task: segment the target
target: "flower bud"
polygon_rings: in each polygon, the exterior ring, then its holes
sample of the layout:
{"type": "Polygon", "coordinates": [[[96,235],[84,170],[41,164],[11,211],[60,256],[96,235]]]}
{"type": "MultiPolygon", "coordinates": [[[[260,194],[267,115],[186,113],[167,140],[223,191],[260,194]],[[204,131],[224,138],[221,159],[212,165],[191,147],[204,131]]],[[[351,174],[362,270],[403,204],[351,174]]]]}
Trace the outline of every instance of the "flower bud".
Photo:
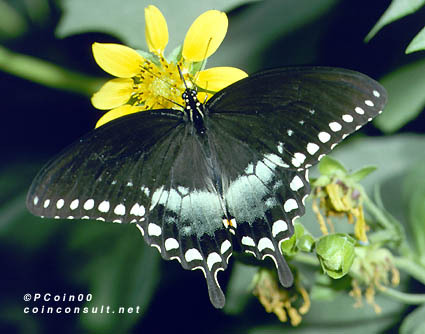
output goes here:
{"type": "Polygon", "coordinates": [[[316,245],[316,252],[322,268],[327,275],[334,279],[339,279],[348,273],[353,262],[355,255],[354,249],[355,241],[353,238],[345,234],[334,234],[330,235],[327,235],[320,238],[316,245]]]}

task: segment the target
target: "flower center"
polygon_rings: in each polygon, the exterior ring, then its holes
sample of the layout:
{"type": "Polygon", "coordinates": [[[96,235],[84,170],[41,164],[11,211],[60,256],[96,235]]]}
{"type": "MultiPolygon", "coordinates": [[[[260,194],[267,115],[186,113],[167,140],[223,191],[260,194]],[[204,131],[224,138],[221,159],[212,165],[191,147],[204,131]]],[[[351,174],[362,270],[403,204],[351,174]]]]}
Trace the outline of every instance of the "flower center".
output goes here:
{"type": "Polygon", "coordinates": [[[134,91],[131,104],[141,106],[145,109],[169,108],[180,109],[179,105],[185,105],[181,95],[185,88],[184,84],[179,75],[178,69],[176,64],[170,63],[161,56],[159,56],[159,64],[156,64],[147,60],[145,62],[141,67],[140,74],[133,78],[134,82],[134,91]]]}

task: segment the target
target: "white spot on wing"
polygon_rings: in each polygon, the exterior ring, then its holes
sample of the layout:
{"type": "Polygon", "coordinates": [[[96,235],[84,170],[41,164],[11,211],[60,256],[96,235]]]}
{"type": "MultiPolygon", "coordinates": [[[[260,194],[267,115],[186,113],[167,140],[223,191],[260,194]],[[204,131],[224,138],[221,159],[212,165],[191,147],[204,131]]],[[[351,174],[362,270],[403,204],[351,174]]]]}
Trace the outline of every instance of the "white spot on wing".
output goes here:
{"type": "Polygon", "coordinates": [[[169,238],[164,241],[165,250],[168,251],[169,251],[173,249],[177,249],[179,248],[179,244],[177,240],[173,238],[169,238]]]}
{"type": "Polygon", "coordinates": [[[365,102],[364,103],[368,106],[373,107],[374,105],[373,101],[369,100],[365,100],[365,102]]]}
{"type": "Polygon", "coordinates": [[[109,201],[104,201],[100,203],[98,207],[98,210],[105,213],[109,211],[110,207],[109,201]]]}
{"type": "Polygon", "coordinates": [[[380,93],[376,90],[373,90],[373,94],[374,96],[379,98],[380,97],[380,93]]]}
{"type": "Polygon", "coordinates": [[[282,154],[283,154],[284,148],[284,146],[282,142],[279,142],[277,148],[279,153],[282,154]]]}
{"type": "Polygon", "coordinates": [[[161,235],[162,230],[160,226],[153,223],[149,223],[148,228],[148,235],[153,236],[157,236],[161,235]]]}
{"type": "Polygon", "coordinates": [[[120,215],[125,215],[125,206],[123,204],[119,204],[115,207],[114,212],[115,214],[120,215]]]}
{"type": "Polygon", "coordinates": [[[36,205],[38,204],[39,200],[38,196],[35,196],[33,200],[33,204],[36,205]]]}
{"type": "Polygon", "coordinates": [[[61,209],[64,205],[64,203],[65,203],[63,199],[59,199],[56,204],[57,209],[61,209]]]}
{"type": "Polygon", "coordinates": [[[313,155],[318,151],[320,147],[317,144],[313,143],[308,143],[307,146],[307,150],[309,154],[313,155]]]}
{"type": "Polygon", "coordinates": [[[196,248],[192,248],[187,251],[186,250],[185,257],[186,261],[189,262],[196,260],[203,260],[203,258],[199,250],[195,249],[196,248]]]}
{"type": "Polygon", "coordinates": [[[353,122],[353,118],[352,116],[348,114],[344,114],[342,117],[343,121],[349,123],[353,122]]]}
{"type": "Polygon", "coordinates": [[[135,203],[130,211],[130,214],[137,216],[144,216],[145,212],[145,207],[142,205],[137,204],[139,203],[135,203]]]}
{"type": "Polygon", "coordinates": [[[337,132],[341,130],[342,128],[341,124],[337,122],[333,122],[329,123],[329,125],[330,129],[334,132],[337,132]]]}
{"type": "Polygon", "coordinates": [[[93,199],[89,199],[84,203],[83,207],[85,210],[89,210],[93,209],[94,205],[94,201],[93,199]]]}
{"type": "Polygon", "coordinates": [[[77,207],[78,209],[79,201],[78,199],[74,199],[70,204],[70,208],[71,210],[75,210],[77,207]]]}
{"type": "Polygon", "coordinates": [[[361,115],[363,115],[365,113],[363,109],[359,107],[356,107],[355,110],[355,112],[361,115]]]}
{"type": "Polygon", "coordinates": [[[278,220],[274,222],[272,228],[272,233],[273,237],[276,237],[280,232],[284,232],[288,230],[288,226],[286,222],[282,220],[278,220]]]}
{"type": "Polygon", "coordinates": [[[228,240],[226,240],[222,243],[220,251],[222,255],[223,254],[226,253],[231,247],[231,242],[228,240]]]}
{"type": "Polygon", "coordinates": [[[46,199],[44,202],[43,207],[46,208],[48,207],[50,203],[50,199],[46,199]]]}
{"type": "Polygon", "coordinates": [[[295,155],[294,156],[292,160],[292,164],[296,167],[297,167],[301,166],[304,161],[305,161],[306,157],[303,153],[297,152],[293,154],[295,155]],[[295,160],[297,161],[294,161],[295,160]]]}
{"type": "Polygon", "coordinates": [[[325,143],[329,141],[331,137],[329,133],[327,132],[320,132],[318,135],[319,140],[323,143],[325,143]]]}
{"type": "Polygon", "coordinates": [[[272,242],[269,238],[265,237],[264,237],[260,239],[258,243],[258,249],[260,252],[262,251],[266,248],[270,249],[274,251],[275,250],[274,246],[272,242]]]}
{"type": "Polygon", "coordinates": [[[300,177],[296,175],[292,180],[290,184],[290,186],[291,190],[296,191],[303,187],[304,185],[300,177]]]}
{"type": "Polygon", "coordinates": [[[293,210],[298,208],[298,205],[295,199],[288,199],[284,204],[284,208],[285,212],[291,212],[293,210]]]}
{"type": "Polygon", "coordinates": [[[241,242],[243,245],[255,247],[255,243],[253,239],[252,238],[248,236],[244,236],[243,238],[242,236],[241,242]]]}
{"type": "Polygon", "coordinates": [[[217,263],[221,263],[222,261],[222,260],[219,254],[215,252],[213,252],[209,254],[207,258],[207,264],[210,271],[211,271],[213,266],[217,263]]]}

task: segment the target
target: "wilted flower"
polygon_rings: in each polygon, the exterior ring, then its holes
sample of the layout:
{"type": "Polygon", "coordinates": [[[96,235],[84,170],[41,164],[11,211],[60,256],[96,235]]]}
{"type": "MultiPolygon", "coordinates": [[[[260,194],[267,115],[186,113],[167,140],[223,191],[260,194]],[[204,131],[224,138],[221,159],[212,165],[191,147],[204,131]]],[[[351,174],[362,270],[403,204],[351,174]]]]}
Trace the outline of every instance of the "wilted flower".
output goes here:
{"type": "Polygon", "coordinates": [[[334,233],[334,229],[330,217],[347,217],[349,223],[355,223],[354,230],[354,236],[359,240],[363,242],[367,242],[367,238],[366,233],[369,228],[365,221],[361,194],[358,182],[374,170],[374,167],[366,167],[350,175],[345,168],[338,162],[326,156],[319,164],[319,169],[321,176],[312,182],[314,189],[313,194],[314,198],[312,207],[318,219],[322,233],[326,235],[328,231],[325,221],[321,213],[320,208],[324,211],[328,224],[334,233]]]}
{"type": "Polygon", "coordinates": [[[351,296],[355,298],[356,302],[355,306],[359,308],[362,304],[362,296],[364,295],[368,304],[372,305],[376,313],[381,313],[381,308],[375,303],[374,298],[376,290],[384,290],[387,285],[391,284],[395,286],[399,284],[400,278],[399,272],[395,266],[393,256],[389,250],[375,246],[361,246],[355,248],[356,257],[351,268],[351,275],[353,276],[351,296]]]}
{"type": "Polygon", "coordinates": [[[288,316],[292,325],[296,326],[300,324],[302,320],[302,315],[306,314],[310,308],[310,299],[308,293],[301,283],[298,277],[295,276],[294,284],[290,289],[282,288],[279,284],[275,271],[261,268],[254,279],[255,286],[253,292],[257,297],[268,313],[274,312],[281,322],[285,322],[288,321],[288,316]]]}

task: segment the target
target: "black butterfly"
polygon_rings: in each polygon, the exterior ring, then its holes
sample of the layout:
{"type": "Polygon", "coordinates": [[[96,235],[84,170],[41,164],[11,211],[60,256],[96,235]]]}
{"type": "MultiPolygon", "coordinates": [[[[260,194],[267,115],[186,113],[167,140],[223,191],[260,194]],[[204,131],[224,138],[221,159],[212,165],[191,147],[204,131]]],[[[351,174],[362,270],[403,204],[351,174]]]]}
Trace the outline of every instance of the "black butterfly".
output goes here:
{"type": "Polygon", "coordinates": [[[258,73],[233,84],[214,95],[205,105],[197,101],[195,90],[187,89],[183,95],[186,104],[183,112],[170,109],[152,110],[129,115],[115,120],[93,131],[66,149],[43,168],[33,182],[27,197],[27,207],[33,214],[46,217],[77,219],[93,219],[123,223],[135,223],[149,245],[157,248],[165,260],[177,259],[185,269],[201,269],[205,275],[211,302],[217,309],[224,306],[225,298],[217,280],[217,271],[226,269],[235,241],[245,251],[260,259],[271,257],[276,265],[281,283],[285,288],[293,284],[293,276],[280,250],[280,244],[293,234],[293,220],[305,213],[304,202],[310,191],[308,180],[308,168],[315,164],[339,142],[380,113],[387,100],[386,92],[381,85],[363,74],[344,69],[321,67],[297,67],[276,69],[258,73]]]}

